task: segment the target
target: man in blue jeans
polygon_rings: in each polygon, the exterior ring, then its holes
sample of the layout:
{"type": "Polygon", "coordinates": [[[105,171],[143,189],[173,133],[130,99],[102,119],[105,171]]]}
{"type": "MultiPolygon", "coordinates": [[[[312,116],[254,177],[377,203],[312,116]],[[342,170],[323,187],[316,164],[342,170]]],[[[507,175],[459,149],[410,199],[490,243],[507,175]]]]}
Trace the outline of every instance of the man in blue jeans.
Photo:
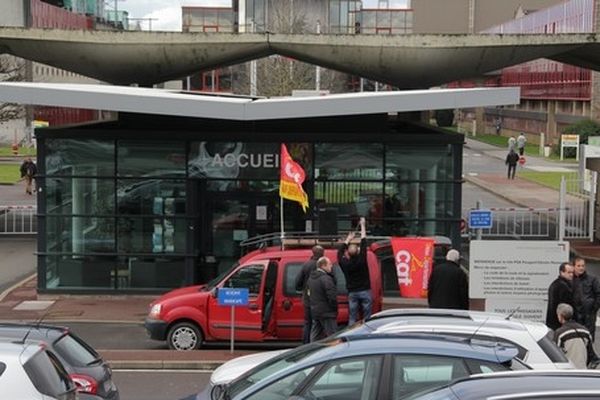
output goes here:
{"type": "Polygon", "coordinates": [[[354,324],[358,320],[361,313],[364,320],[371,316],[372,303],[372,299],[370,279],[367,257],[366,224],[364,217],[360,217],[360,221],[361,237],[360,248],[355,244],[350,244],[350,241],[355,237],[355,232],[350,232],[345,240],[343,245],[338,249],[338,262],[345,276],[348,293],[349,307],[349,326],[354,324]]]}

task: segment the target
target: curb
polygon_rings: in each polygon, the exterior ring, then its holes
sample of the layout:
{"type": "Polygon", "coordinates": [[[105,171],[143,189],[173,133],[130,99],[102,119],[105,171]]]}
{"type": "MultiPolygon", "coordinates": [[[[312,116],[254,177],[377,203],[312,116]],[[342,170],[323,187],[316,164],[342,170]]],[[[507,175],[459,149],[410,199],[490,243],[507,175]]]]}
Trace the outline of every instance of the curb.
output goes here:
{"type": "Polygon", "coordinates": [[[194,370],[213,371],[226,362],[226,360],[206,361],[187,361],[157,360],[107,360],[108,363],[113,370],[122,370],[126,369],[131,370],[161,370],[165,369],[176,370],[194,370]]]}
{"type": "Polygon", "coordinates": [[[0,302],[1,302],[13,291],[19,287],[23,285],[37,275],[37,273],[28,276],[15,283],[15,284],[5,290],[1,293],[0,294],[0,302]]]}

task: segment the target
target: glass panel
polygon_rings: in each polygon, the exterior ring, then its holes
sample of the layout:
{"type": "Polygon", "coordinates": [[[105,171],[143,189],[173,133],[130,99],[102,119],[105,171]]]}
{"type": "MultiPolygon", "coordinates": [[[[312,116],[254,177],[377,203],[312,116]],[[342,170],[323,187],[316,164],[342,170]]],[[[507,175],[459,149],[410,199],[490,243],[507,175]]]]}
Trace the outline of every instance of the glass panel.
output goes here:
{"type": "Polygon", "coordinates": [[[218,25],[218,21],[217,14],[218,10],[208,9],[204,11],[204,25],[207,26],[216,26],[218,25]]]}
{"type": "Polygon", "coordinates": [[[152,218],[120,217],[118,220],[118,242],[119,252],[126,253],[186,253],[186,234],[187,220],[183,218],[152,218]]]}
{"type": "Polygon", "coordinates": [[[107,179],[65,178],[46,178],[46,202],[48,214],[82,214],[105,215],[114,213],[114,181],[107,179]]]}
{"type": "Polygon", "coordinates": [[[453,217],[453,189],[456,184],[448,183],[438,183],[434,182],[426,183],[416,183],[387,183],[386,188],[384,209],[386,217],[393,218],[407,219],[412,218],[449,218],[453,217]]]}
{"type": "Polygon", "coordinates": [[[229,142],[192,142],[191,147],[191,152],[188,165],[190,177],[226,179],[279,179],[279,160],[280,144],[229,142]]]}
{"type": "Polygon", "coordinates": [[[142,288],[146,289],[161,288],[176,288],[185,285],[185,259],[182,257],[167,257],[163,256],[151,257],[140,257],[124,257],[119,259],[117,271],[117,286],[120,288],[142,288]]]}
{"type": "Polygon", "coordinates": [[[119,214],[156,215],[181,215],[185,214],[186,194],[186,189],[185,181],[179,180],[148,179],[146,180],[129,180],[119,180],[117,184],[117,205],[119,214]]]}
{"type": "Polygon", "coordinates": [[[185,146],[183,142],[156,141],[118,141],[118,172],[119,176],[144,176],[185,177],[185,146]]]}
{"type": "Polygon", "coordinates": [[[57,217],[49,216],[46,218],[47,224],[46,228],[47,246],[47,252],[58,252],[89,253],[114,252],[114,218],[96,217],[57,217]]]}
{"type": "Polygon", "coordinates": [[[47,288],[61,288],[66,287],[82,289],[91,288],[110,288],[114,287],[113,275],[115,263],[114,257],[84,256],[48,256],[47,263],[51,273],[47,275],[47,288]]]}
{"type": "Polygon", "coordinates": [[[224,282],[223,287],[228,288],[249,288],[249,295],[259,295],[262,280],[262,277],[265,267],[264,265],[249,265],[240,269],[236,272],[224,282]]]}
{"type": "Polygon", "coordinates": [[[77,139],[46,139],[46,156],[45,158],[47,175],[68,175],[114,176],[114,141],[109,141],[77,139]]]}
{"type": "Polygon", "coordinates": [[[293,263],[289,263],[285,265],[284,276],[284,286],[283,290],[284,292],[284,296],[293,297],[299,297],[302,295],[302,291],[297,291],[295,284],[296,278],[302,269],[304,263],[298,262],[293,263]]]}
{"type": "Polygon", "coordinates": [[[315,178],[323,180],[345,179],[362,180],[383,179],[383,146],[380,144],[372,144],[364,143],[358,144],[330,143],[316,144],[316,150],[315,178]]]}
{"type": "Polygon", "coordinates": [[[207,190],[214,192],[231,191],[241,192],[252,191],[250,192],[278,193],[279,187],[279,181],[264,181],[252,180],[248,181],[226,180],[207,180],[207,190]]]}
{"type": "Polygon", "coordinates": [[[464,363],[460,358],[420,355],[403,355],[394,357],[393,374],[392,378],[393,386],[393,391],[392,398],[397,399],[402,398],[408,394],[431,387],[437,386],[441,386],[454,379],[466,376],[469,374],[464,363]]]}
{"type": "Polygon", "coordinates": [[[372,400],[376,399],[382,361],[381,357],[358,358],[354,358],[339,360],[328,365],[326,369],[316,381],[308,386],[304,391],[310,394],[310,398],[319,398],[326,399],[330,398],[372,400]],[[335,396],[331,395],[335,392],[335,396]]]}
{"type": "Polygon", "coordinates": [[[374,182],[315,182],[315,202],[319,208],[332,207],[338,209],[338,217],[353,218],[363,216],[370,220],[380,220],[383,214],[383,184],[374,182]]]}
{"type": "Polygon", "coordinates": [[[393,179],[398,180],[453,180],[454,178],[452,151],[450,146],[436,147],[409,147],[398,145],[391,145],[387,147],[386,160],[386,179],[391,180],[393,179]]]}

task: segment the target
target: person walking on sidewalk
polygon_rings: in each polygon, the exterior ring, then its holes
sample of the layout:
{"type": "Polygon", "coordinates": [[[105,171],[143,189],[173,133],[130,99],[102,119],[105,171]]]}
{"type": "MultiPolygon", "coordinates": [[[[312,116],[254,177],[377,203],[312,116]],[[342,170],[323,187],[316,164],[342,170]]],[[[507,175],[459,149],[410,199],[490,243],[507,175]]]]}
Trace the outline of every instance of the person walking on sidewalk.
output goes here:
{"type": "Polygon", "coordinates": [[[514,151],[515,149],[516,144],[516,140],[513,135],[508,140],[508,151],[514,151]]]}
{"type": "Polygon", "coordinates": [[[563,351],[571,363],[578,369],[586,369],[590,359],[590,355],[595,353],[591,348],[593,340],[587,328],[572,320],[574,311],[570,305],[561,302],[557,307],[557,317],[561,326],[554,332],[554,341],[563,351]]]}
{"type": "Polygon", "coordinates": [[[516,153],[515,153],[514,149],[511,149],[508,154],[506,158],[505,163],[508,167],[507,176],[508,179],[512,179],[514,180],[516,169],[517,161],[518,163],[520,156],[516,153]]]}
{"type": "Polygon", "coordinates": [[[521,132],[516,141],[517,143],[517,147],[519,156],[523,156],[524,154],[525,145],[527,140],[523,132],[521,132]]]}
{"type": "Polygon", "coordinates": [[[304,309],[303,342],[305,344],[310,342],[311,331],[312,327],[312,318],[307,283],[311,273],[317,268],[317,262],[324,254],[324,248],[318,244],[312,247],[312,255],[310,259],[304,263],[301,270],[296,277],[295,284],[296,290],[302,292],[302,296],[304,309]]]}
{"type": "Polygon", "coordinates": [[[37,168],[35,164],[32,160],[31,157],[27,157],[21,165],[20,170],[21,178],[24,178],[26,187],[25,190],[26,194],[33,195],[32,186],[33,180],[37,173],[37,168]]]}
{"type": "Polygon", "coordinates": [[[446,262],[435,266],[429,279],[428,288],[428,303],[430,308],[457,309],[469,310],[468,285],[468,279],[466,274],[459,265],[460,253],[454,249],[450,249],[446,256],[446,262]]]}
{"type": "Polygon", "coordinates": [[[573,285],[575,312],[575,321],[587,328],[591,335],[593,341],[595,337],[597,312],[600,308],[600,282],[597,277],[590,275],[586,270],[586,264],[584,259],[580,257],[576,257],[574,261],[574,272],[573,285]]]}
{"type": "Polygon", "coordinates": [[[369,270],[367,260],[366,221],[364,217],[360,217],[360,221],[361,237],[360,248],[355,244],[350,244],[350,241],[355,237],[355,232],[350,232],[345,241],[338,250],[338,261],[346,280],[348,293],[349,309],[349,326],[353,325],[359,318],[359,315],[362,311],[362,318],[366,319],[370,318],[372,309],[372,297],[369,270]]]}
{"type": "Polygon", "coordinates": [[[559,304],[564,303],[573,307],[574,302],[573,295],[572,281],[573,279],[573,266],[567,262],[566,262],[559,265],[559,276],[550,284],[548,291],[548,299],[546,320],[546,324],[549,328],[554,330],[558,329],[561,325],[558,319],[557,312],[557,308],[559,304]]]}
{"type": "Polygon", "coordinates": [[[328,257],[320,257],[316,263],[316,269],[312,271],[307,282],[312,319],[311,342],[327,337],[333,334],[337,331],[337,315],[338,311],[337,296],[337,286],[332,271],[333,266],[328,257]]]}

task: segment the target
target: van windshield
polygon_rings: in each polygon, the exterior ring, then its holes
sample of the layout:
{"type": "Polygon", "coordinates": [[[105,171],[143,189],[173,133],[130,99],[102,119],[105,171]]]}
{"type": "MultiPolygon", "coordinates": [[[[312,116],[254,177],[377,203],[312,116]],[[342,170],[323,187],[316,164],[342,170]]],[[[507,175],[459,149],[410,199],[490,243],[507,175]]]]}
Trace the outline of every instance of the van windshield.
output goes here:
{"type": "Polygon", "coordinates": [[[207,283],[207,290],[211,290],[213,288],[229,274],[236,268],[240,265],[236,262],[228,269],[224,271],[207,283]]]}

